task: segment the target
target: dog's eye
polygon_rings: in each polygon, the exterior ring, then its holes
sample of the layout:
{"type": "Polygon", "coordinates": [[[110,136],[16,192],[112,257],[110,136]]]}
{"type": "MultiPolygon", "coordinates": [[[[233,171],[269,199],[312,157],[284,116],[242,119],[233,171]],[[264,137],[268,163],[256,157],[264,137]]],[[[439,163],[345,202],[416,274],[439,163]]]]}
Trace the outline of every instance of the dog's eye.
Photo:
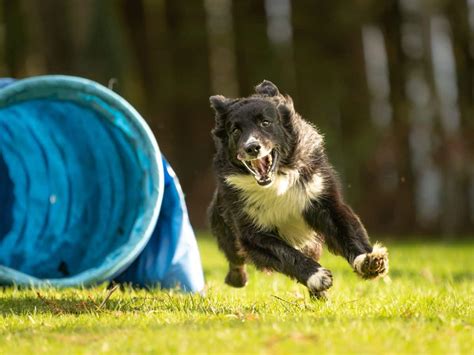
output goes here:
{"type": "Polygon", "coordinates": [[[237,128],[233,128],[231,132],[232,135],[237,136],[239,133],[240,135],[240,129],[236,127],[237,128]]]}
{"type": "Polygon", "coordinates": [[[260,125],[263,127],[267,127],[272,123],[268,120],[264,120],[262,121],[261,121],[260,125]]]}

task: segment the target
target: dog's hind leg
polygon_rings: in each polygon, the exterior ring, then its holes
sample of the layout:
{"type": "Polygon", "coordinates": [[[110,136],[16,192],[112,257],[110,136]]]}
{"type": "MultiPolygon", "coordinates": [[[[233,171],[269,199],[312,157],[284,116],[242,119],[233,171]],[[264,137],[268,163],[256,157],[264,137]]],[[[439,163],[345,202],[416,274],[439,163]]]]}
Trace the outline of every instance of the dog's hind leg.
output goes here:
{"type": "Polygon", "coordinates": [[[366,231],[360,220],[350,207],[345,204],[337,191],[332,194],[319,201],[315,201],[312,208],[306,212],[308,223],[317,231],[321,233],[324,237],[329,250],[336,254],[343,256],[351,265],[356,273],[362,277],[368,279],[386,275],[388,271],[388,253],[386,248],[377,243],[373,246],[371,245],[366,231]]]}
{"type": "Polygon", "coordinates": [[[332,286],[332,275],[330,271],[324,268],[311,257],[306,256],[300,251],[290,246],[277,237],[269,233],[258,232],[249,228],[246,230],[242,230],[241,243],[249,260],[259,269],[276,271],[284,274],[307,286],[311,295],[317,298],[321,298],[325,297],[325,291],[332,286]]]}
{"type": "Polygon", "coordinates": [[[235,236],[227,225],[222,217],[218,212],[216,205],[212,204],[209,210],[211,229],[212,232],[217,239],[219,248],[225,255],[229,263],[229,270],[224,281],[229,285],[235,287],[244,287],[247,283],[247,274],[245,268],[245,260],[240,251],[235,236]]]}

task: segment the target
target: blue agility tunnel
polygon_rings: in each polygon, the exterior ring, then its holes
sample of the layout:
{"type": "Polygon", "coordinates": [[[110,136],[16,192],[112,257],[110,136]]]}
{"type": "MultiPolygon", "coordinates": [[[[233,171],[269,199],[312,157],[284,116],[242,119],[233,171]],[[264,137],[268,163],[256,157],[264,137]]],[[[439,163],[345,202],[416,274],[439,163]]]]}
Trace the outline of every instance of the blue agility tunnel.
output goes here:
{"type": "Polygon", "coordinates": [[[112,280],[143,286],[179,287],[183,290],[192,292],[201,291],[204,285],[201,263],[194,234],[190,225],[180,185],[171,168],[161,155],[153,134],[137,111],[121,97],[110,90],[92,81],[69,76],[42,76],[22,80],[0,79],[0,284],[35,286],[50,285],[60,287],[92,285],[112,280]]]}

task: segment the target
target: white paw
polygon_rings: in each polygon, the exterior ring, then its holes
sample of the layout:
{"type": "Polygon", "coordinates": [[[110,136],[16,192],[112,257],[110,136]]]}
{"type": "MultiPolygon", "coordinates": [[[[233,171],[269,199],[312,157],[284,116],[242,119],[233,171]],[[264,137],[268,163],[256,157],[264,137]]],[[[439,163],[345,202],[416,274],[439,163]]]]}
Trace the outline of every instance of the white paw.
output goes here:
{"type": "Polygon", "coordinates": [[[307,286],[311,293],[319,293],[326,290],[332,286],[332,275],[330,271],[326,269],[321,267],[307,279],[307,286]]]}
{"type": "Polygon", "coordinates": [[[361,276],[368,279],[387,275],[389,267],[388,258],[388,253],[387,249],[380,244],[376,243],[373,248],[373,252],[369,253],[362,254],[356,257],[353,262],[353,267],[356,272],[361,276]]]}

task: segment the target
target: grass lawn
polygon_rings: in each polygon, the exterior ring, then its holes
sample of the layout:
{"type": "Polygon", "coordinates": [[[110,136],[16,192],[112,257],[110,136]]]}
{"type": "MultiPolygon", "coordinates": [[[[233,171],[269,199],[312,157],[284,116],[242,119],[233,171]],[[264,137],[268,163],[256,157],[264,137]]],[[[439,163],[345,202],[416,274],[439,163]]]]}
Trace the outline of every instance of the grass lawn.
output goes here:
{"type": "Polygon", "coordinates": [[[199,242],[207,283],[206,295],[183,295],[175,291],[116,290],[106,300],[107,292],[105,286],[90,289],[46,290],[21,290],[10,288],[0,291],[0,354],[57,353],[140,353],[145,352],[160,353],[269,353],[273,354],[302,352],[315,353],[435,353],[443,354],[474,353],[474,244],[468,242],[451,244],[433,242],[413,243],[387,242],[390,253],[390,280],[370,282],[358,279],[342,259],[325,252],[321,263],[333,271],[334,283],[327,302],[311,301],[304,287],[280,275],[259,273],[250,268],[249,285],[244,289],[231,289],[223,283],[227,265],[212,239],[201,236],[199,242]]]}

